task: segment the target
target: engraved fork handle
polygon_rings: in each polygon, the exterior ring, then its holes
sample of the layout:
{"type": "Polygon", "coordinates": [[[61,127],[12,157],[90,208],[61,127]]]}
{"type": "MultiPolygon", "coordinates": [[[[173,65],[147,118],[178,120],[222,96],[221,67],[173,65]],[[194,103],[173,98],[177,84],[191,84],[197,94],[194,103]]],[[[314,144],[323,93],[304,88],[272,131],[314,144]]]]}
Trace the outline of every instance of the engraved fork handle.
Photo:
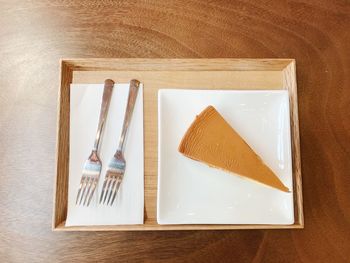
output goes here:
{"type": "Polygon", "coordinates": [[[117,152],[121,152],[123,151],[126,135],[130,122],[133,111],[137,96],[140,82],[134,79],[130,81],[130,85],[128,99],[123,125],[121,135],[119,141],[119,145],[117,151],[117,152]]]}
{"type": "Polygon", "coordinates": [[[99,146],[101,135],[102,130],[106,119],[109,106],[112,95],[113,85],[114,87],[114,81],[110,79],[106,79],[104,84],[104,88],[101,106],[99,120],[96,136],[94,144],[93,151],[97,151],[99,146]]]}

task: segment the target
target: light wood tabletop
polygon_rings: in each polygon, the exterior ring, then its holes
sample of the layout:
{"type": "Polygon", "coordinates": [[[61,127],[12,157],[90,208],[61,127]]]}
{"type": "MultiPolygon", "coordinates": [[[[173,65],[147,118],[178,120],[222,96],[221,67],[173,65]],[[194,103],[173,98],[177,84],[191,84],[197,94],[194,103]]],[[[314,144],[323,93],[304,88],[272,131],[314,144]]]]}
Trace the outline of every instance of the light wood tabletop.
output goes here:
{"type": "Polygon", "coordinates": [[[86,1],[6,1],[0,2],[0,247],[1,262],[265,262],[350,262],[350,47],[350,3],[346,1],[307,0],[293,1],[101,1],[94,0],[86,1]],[[305,228],[292,230],[165,231],[97,232],[52,232],[53,191],[56,166],[57,99],[59,84],[59,59],[76,57],[83,58],[295,58],[297,67],[298,101],[305,228]]]}

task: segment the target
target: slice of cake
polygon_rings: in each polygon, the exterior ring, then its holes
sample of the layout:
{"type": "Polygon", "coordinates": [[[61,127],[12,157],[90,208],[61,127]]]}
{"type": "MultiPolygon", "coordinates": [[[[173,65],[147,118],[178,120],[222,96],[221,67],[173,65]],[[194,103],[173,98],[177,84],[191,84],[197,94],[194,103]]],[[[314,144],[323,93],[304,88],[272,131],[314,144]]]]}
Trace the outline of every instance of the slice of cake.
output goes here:
{"type": "Polygon", "coordinates": [[[285,192],[289,192],[289,190],[279,179],[274,173],[239,135],[225,120],[217,111],[213,106],[207,106],[196,118],[183,137],[178,149],[180,153],[192,159],[205,163],[210,166],[221,169],[225,171],[237,174],[274,188],[278,189],[285,192]]]}

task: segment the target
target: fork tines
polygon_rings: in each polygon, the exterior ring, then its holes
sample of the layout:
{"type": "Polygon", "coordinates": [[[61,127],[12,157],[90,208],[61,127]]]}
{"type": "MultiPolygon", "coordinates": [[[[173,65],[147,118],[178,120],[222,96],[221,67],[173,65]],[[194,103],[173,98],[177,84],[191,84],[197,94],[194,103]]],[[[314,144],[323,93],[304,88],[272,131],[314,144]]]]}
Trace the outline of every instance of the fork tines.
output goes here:
{"type": "Polygon", "coordinates": [[[119,190],[120,185],[122,181],[125,169],[125,160],[123,163],[123,160],[119,160],[115,157],[114,157],[109,164],[108,170],[107,170],[105,179],[103,184],[102,191],[99,202],[105,204],[105,203],[107,199],[107,205],[112,205],[114,201],[119,190]]]}
{"type": "Polygon", "coordinates": [[[101,165],[100,161],[97,161],[87,160],[84,165],[82,176],[76,200],[76,204],[77,204],[81,205],[83,201],[83,205],[89,205],[91,201],[93,195],[96,188],[97,183],[101,170],[101,165]]]}

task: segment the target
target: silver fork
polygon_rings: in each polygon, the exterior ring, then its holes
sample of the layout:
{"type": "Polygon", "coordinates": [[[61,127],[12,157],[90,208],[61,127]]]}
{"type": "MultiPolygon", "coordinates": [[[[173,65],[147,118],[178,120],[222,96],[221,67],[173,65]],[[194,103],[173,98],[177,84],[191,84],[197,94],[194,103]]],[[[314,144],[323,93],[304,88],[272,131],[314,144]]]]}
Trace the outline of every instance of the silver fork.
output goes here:
{"type": "Polygon", "coordinates": [[[99,121],[94,144],[91,154],[85,162],[83,169],[82,176],[76,199],[76,204],[81,205],[82,201],[84,206],[86,203],[88,207],[90,203],[97,185],[101,170],[102,164],[99,158],[98,154],[99,146],[101,135],[106,118],[110,102],[112,96],[112,92],[114,84],[114,80],[107,79],[105,81],[103,94],[100,112],[99,121]]]}
{"type": "Polygon", "coordinates": [[[108,167],[102,189],[102,192],[100,198],[100,204],[103,200],[103,205],[106,201],[108,196],[107,204],[112,205],[116,197],[123,178],[125,172],[126,162],[123,154],[126,136],[130,122],[136,100],[140,82],[134,79],[130,81],[130,85],[128,99],[121,135],[119,141],[119,145],[115,154],[111,160],[108,167]]]}

